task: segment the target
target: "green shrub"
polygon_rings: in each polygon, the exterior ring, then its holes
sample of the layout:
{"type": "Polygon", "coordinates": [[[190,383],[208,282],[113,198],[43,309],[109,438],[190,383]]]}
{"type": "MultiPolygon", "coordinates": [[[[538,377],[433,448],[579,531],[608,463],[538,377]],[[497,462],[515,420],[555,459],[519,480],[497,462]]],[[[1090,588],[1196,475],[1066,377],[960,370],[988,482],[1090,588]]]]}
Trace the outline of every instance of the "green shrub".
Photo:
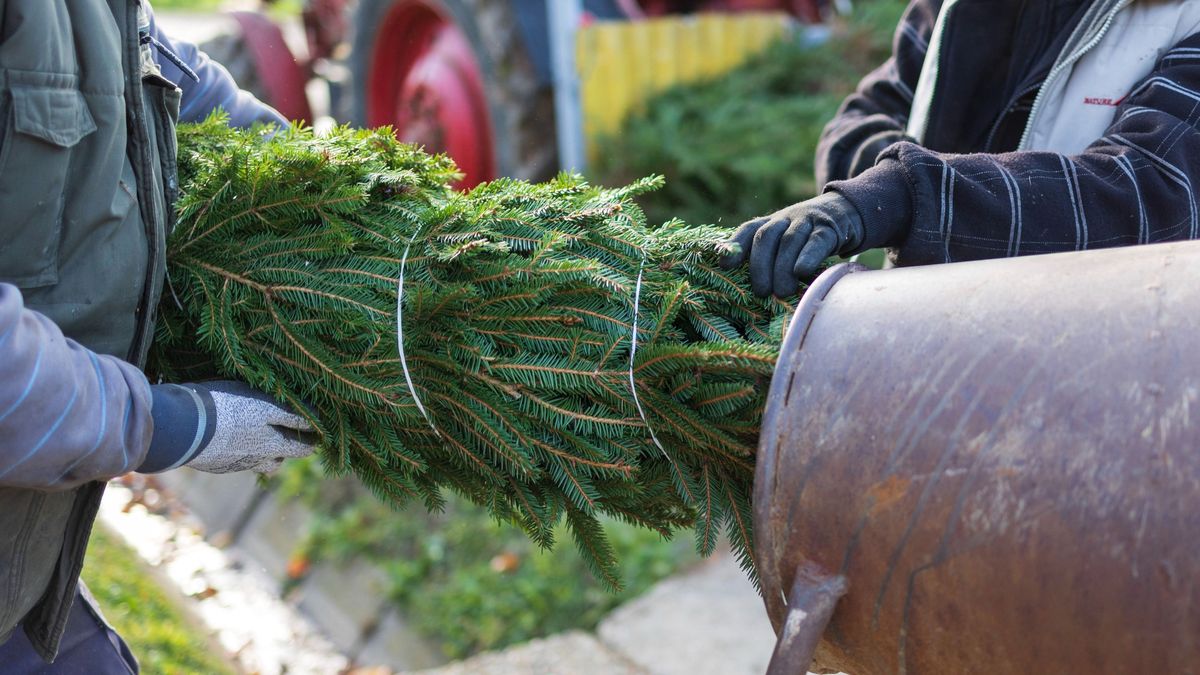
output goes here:
{"type": "Polygon", "coordinates": [[[692,223],[718,223],[734,226],[751,217],[766,214],[812,195],[816,189],[813,173],[813,157],[819,133],[863,75],[889,57],[892,33],[906,4],[901,0],[861,0],[847,23],[835,25],[833,38],[819,46],[805,46],[794,40],[784,40],[730,73],[712,80],[672,88],[649,100],[643,111],[630,117],[617,137],[603,140],[604,151],[591,170],[600,183],[616,185],[656,172],[667,176],[666,188],[640,198],[651,223],[677,217],[692,223]]]}
{"type": "Polygon", "coordinates": [[[608,593],[590,572],[562,528],[556,532],[563,540],[551,550],[540,550],[517,527],[494,520],[485,510],[452,496],[441,513],[429,513],[419,504],[397,511],[379,502],[351,481],[329,480],[313,462],[292,462],[282,472],[281,491],[315,507],[316,519],[296,557],[299,570],[321,561],[337,564],[353,559],[365,561],[384,571],[390,581],[390,594],[400,612],[449,657],[456,658],[571,629],[590,629],[617,605],[643,592],[653,583],[698,560],[689,537],[666,542],[653,532],[610,520],[604,525],[622,568],[624,589],[619,593],[608,593]]]}

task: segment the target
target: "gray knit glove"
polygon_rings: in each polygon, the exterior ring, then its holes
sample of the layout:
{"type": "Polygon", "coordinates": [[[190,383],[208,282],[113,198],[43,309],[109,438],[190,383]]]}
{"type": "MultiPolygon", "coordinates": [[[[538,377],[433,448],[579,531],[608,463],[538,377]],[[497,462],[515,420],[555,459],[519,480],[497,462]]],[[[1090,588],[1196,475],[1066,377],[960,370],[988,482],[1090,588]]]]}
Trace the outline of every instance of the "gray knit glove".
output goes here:
{"type": "Polygon", "coordinates": [[[216,474],[242,471],[271,472],[278,468],[285,459],[305,457],[313,452],[318,436],[307,420],[278,403],[272,398],[239,381],[210,381],[200,385],[211,394],[215,411],[213,437],[186,466],[216,474]]]}

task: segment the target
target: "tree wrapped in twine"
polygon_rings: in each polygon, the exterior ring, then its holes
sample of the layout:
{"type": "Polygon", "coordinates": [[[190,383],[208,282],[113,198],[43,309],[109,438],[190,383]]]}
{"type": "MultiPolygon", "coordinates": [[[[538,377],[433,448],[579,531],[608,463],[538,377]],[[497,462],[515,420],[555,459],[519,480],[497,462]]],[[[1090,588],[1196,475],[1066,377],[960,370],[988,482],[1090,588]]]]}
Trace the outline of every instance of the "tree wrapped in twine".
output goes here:
{"type": "Polygon", "coordinates": [[[416,497],[435,510],[449,489],[517,524],[541,546],[554,545],[554,526],[564,519],[584,559],[603,582],[619,588],[618,566],[598,518],[602,513],[667,535],[693,527],[699,552],[709,554],[724,530],[745,567],[752,572],[750,496],[759,423],[789,304],[750,296],[744,271],[726,272],[716,265],[726,231],[672,222],[651,230],[632,198],[660,184],[655,177],[618,189],[600,189],[568,174],[540,185],[502,178],[463,194],[449,188],[458,173],[449,159],[397,142],[389,130],[336,130],[322,138],[298,127],[275,135],[232,130],[218,116],[178,133],[182,194],[168,248],[168,286],[161,307],[153,365],[167,380],[233,376],[273,395],[309,417],[322,436],[321,460],[331,474],[352,473],[384,500],[398,505],[416,497]]]}

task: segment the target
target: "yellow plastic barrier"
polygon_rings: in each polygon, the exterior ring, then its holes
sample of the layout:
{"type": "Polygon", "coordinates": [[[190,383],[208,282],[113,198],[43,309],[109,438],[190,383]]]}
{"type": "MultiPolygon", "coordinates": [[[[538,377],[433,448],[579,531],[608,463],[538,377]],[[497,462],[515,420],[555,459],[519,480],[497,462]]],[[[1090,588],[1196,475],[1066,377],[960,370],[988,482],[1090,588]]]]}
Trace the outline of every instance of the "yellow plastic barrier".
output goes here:
{"type": "Polygon", "coordinates": [[[584,132],[587,138],[589,157],[595,158],[597,138],[618,131],[625,116],[639,108],[649,96],[673,85],[716,76],[731,70],[788,32],[794,24],[788,14],[772,13],[709,14],[669,17],[627,22],[597,22],[581,29],[578,35],[576,60],[580,75],[584,132]]]}

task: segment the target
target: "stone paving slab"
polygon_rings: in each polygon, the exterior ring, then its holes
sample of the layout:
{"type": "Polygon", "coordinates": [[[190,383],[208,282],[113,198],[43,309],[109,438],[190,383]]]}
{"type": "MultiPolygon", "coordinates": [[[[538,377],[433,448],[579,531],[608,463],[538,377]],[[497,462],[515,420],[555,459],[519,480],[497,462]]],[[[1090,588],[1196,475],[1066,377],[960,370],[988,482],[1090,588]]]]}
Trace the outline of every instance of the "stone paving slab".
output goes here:
{"type": "Polygon", "coordinates": [[[620,607],[603,620],[598,630],[599,639],[611,649],[618,652],[651,675],[760,675],[766,671],[775,642],[775,636],[759,595],[731,555],[718,554],[694,570],[659,583],[643,596],[620,607]]]}
{"type": "Polygon", "coordinates": [[[343,566],[318,564],[293,595],[299,609],[310,617],[320,617],[323,631],[343,653],[353,654],[361,647],[362,637],[380,617],[388,601],[387,592],[390,581],[381,570],[361,561],[355,561],[343,566]]]}
{"type": "Polygon", "coordinates": [[[440,668],[415,672],[411,675],[646,675],[647,671],[638,668],[604,646],[592,635],[579,631],[571,631],[546,638],[534,640],[499,652],[486,653],[440,668]]]}
{"type": "Polygon", "coordinates": [[[403,618],[394,609],[387,612],[377,629],[358,653],[353,656],[358,664],[388,664],[393,669],[406,670],[431,668],[447,663],[448,659],[417,631],[407,620],[403,618]]]}
{"type": "Polygon", "coordinates": [[[257,476],[252,472],[240,472],[224,474],[211,474],[188,468],[154,475],[155,479],[183,502],[202,527],[205,535],[211,541],[228,542],[246,512],[252,508],[262,491],[257,485],[257,476]]]}

